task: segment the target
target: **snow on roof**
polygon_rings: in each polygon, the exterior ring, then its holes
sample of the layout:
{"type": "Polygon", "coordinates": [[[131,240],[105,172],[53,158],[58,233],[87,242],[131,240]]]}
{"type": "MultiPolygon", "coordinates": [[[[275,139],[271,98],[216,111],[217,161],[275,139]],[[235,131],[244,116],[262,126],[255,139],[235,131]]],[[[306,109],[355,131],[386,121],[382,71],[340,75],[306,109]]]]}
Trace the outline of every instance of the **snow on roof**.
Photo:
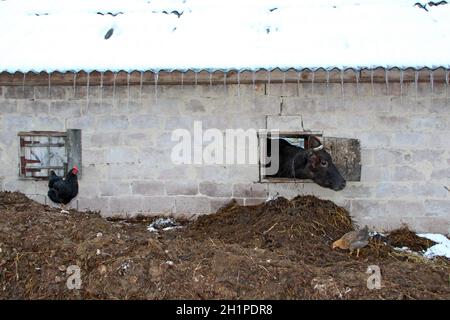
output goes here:
{"type": "Polygon", "coordinates": [[[428,67],[450,67],[450,4],[435,6],[428,4],[425,9],[413,5],[418,0],[255,0],[251,1],[233,0],[222,1],[198,0],[81,0],[73,1],[47,0],[0,0],[0,71],[15,72],[89,71],[178,70],[207,70],[297,68],[321,68],[428,67]]]}

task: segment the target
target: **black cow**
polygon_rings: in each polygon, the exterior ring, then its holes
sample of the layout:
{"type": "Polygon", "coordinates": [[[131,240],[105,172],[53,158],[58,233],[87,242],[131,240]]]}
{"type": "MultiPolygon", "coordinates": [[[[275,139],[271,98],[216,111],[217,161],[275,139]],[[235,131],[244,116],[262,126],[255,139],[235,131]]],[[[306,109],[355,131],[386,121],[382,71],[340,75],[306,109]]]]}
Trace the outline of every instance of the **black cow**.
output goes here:
{"type": "MultiPolygon", "coordinates": [[[[278,139],[279,147],[279,162],[278,171],[272,175],[267,175],[267,177],[277,177],[303,179],[311,179],[316,183],[323,187],[332,189],[336,191],[342,190],[345,186],[346,182],[333,163],[330,154],[323,149],[323,145],[317,137],[313,136],[309,136],[307,143],[308,148],[306,149],[296,146],[283,139],[278,139]]],[[[271,157],[271,163],[266,165],[266,168],[270,166],[276,155],[271,154],[271,139],[267,139],[267,155],[271,157]]]]}

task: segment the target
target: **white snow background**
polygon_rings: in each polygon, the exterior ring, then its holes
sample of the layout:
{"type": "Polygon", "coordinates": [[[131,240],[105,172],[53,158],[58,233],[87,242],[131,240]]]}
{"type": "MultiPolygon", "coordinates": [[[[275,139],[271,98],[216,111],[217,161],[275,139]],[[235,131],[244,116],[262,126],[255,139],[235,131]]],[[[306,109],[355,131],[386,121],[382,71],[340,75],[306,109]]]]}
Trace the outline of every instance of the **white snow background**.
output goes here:
{"type": "Polygon", "coordinates": [[[401,67],[450,67],[450,5],[428,7],[428,12],[413,5],[417,0],[259,0],[255,1],[167,0],[0,0],[0,71],[17,72],[64,71],[175,70],[206,70],[294,68],[401,67]],[[104,36],[110,28],[114,29],[113,35],[105,41],[104,36]],[[171,14],[174,10],[183,14],[179,17],[175,14],[171,14]],[[108,13],[119,14],[114,17],[108,13]]]}

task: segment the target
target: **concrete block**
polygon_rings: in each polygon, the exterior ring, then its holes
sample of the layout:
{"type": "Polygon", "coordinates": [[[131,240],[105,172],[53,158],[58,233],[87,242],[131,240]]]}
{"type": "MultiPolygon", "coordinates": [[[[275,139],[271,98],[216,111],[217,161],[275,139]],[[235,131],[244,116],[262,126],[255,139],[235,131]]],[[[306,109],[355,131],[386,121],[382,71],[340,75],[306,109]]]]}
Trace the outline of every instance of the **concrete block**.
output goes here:
{"type": "Polygon", "coordinates": [[[431,107],[431,99],[426,98],[424,99],[420,98],[408,97],[394,97],[390,99],[390,105],[392,109],[392,113],[395,114],[405,115],[406,114],[428,114],[431,107]]]}
{"type": "Polygon", "coordinates": [[[398,166],[393,169],[392,180],[395,181],[421,181],[425,180],[426,176],[424,173],[415,168],[407,166],[398,166]]]}
{"type": "Polygon", "coordinates": [[[127,145],[140,146],[155,146],[154,139],[155,133],[149,130],[145,130],[145,131],[128,132],[123,133],[123,143],[127,145]]]}
{"type": "Polygon", "coordinates": [[[162,214],[175,213],[175,198],[173,197],[165,197],[167,196],[162,197],[156,196],[158,197],[143,197],[142,200],[142,208],[144,215],[145,213],[158,214],[162,214]]]}
{"type": "Polygon", "coordinates": [[[92,116],[81,116],[79,117],[73,117],[66,119],[67,130],[68,129],[82,129],[84,134],[87,131],[94,131],[97,129],[96,124],[96,118],[92,116]]]}
{"type": "Polygon", "coordinates": [[[199,192],[198,182],[194,181],[178,180],[174,181],[166,181],[165,184],[167,195],[197,195],[199,192]]]}
{"type": "Polygon", "coordinates": [[[118,196],[109,198],[109,211],[114,214],[119,214],[125,217],[125,216],[132,217],[137,215],[137,214],[142,212],[143,208],[142,197],[138,196],[124,196],[116,197],[118,196]]]}
{"type": "Polygon", "coordinates": [[[100,101],[94,101],[90,100],[89,103],[86,102],[85,112],[83,113],[90,115],[90,114],[95,115],[103,115],[101,114],[108,115],[112,115],[114,111],[112,102],[104,101],[98,102],[100,101]]]}
{"type": "Polygon", "coordinates": [[[380,149],[374,149],[373,152],[374,159],[374,163],[384,167],[391,165],[399,165],[404,163],[405,159],[405,153],[399,150],[395,149],[384,149],[378,148],[380,149]]]}
{"type": "Polygon", "coordinates": [[[49,112],[49,104],[48,102],[32,100],[19,100],[19,102],[17,106],[17,112],[21,114],[33,114],[37,115],[48,114],[49,112]]]}
{"type": "Polygon", "coordinates": [[[119,132],[106,132],[96,131],[98,132],[92,134],[90,138],[91,145],[95,147],[101,147],[116,146],[121,144],[121,133],[119,132]]]}
{"type": "Polygon", "coordinates": [[[214,197],[231,197],[232,195],[232,186],[231,184],[223,183],[211,182],[208,181],[204,182],[200,182],[199,187],[199,192],[204,195],[214,197]]]}
{"type": "Polygon", "coordinates": [[[81,211],[99,211],[103,215],[109,213],[110,209],[109,204],[109,199],[107,198],[96,197],[90,198],[80,197],[78,200],[78,209],[81,211]]]}
{"type": "Polygon", "coordinates": [[[90,198],[97,197],[98,195],[98,190],[97,183],[91,183],[91,182],[80,179],[79,182],[79,192],[77,197],[80,198],[90,198]]]}
{"type": "Polygon", "coordinates": [[[391,199],[402,198],[407,198],[413,196],[414,196],[414,192],[411,191],[411,188],[409,184],[390,183],[386,182],[381,182],[383,183],[379,183],[376,187],[376,197],[379,198],[383,199],[387,198],[391,199]]]}
{"type": "Polygon", "coordinates": [[[98,118],[97,123],[97,130],[123,130],[127,129],[129,125],[127,116],[122,115],[118,116],[114,115],[111,115],[107,116],[102,116],[98,118]]]}
{"type": "Polygon", "coordinates": [[[129,118],[129,126],[134,129],[162,129],[162,122],[160,118],[155,115],[130,115],[129,118]]]}
{"type": "Polygon", "coordinates": [[[450,191],[447,190],[446,187],[450,187],[450,185],[446,186],[445,183],[449,183],[450,179],[447,178],[446,180],[442,181],[442,183],[438,183],[433,180],[433,182],[429,181],[412,184],[411,188],[415,194],[416,198],[423,198],[427,199],[434,198],[446,198],[450,195],[450,191]]]}
{"type": "Polygon", "coordinates": [[[3,186],[5,191],[18,191],[23,193],[27,195],[31,195],[38,194],[40,190],[37,189],[37,186],[35,181],[31,180],[18,180],[17,178],[18,172],[18,168],[17,171],[17,175],[14,175],[11,179],[7,178],[4,180],[4,184],[3,186]]]}
{"type": "Polygon", "coordinates": [[[379,218],[377,217],[385,216],[386,212],[386,203],[377,199],[378,200],[368,200],[360,199],[358,200],[351,200],[351,214],[358,217],[365,216],[379,218]]]}
{"type": "Polygon", "coordinates": [[[425,211],[423,201],[413,200],[414,201],[406,200],[389,200],[386,204],[386,211],[388,215],[402,217],[407,216],[412,217],[423,216],[425,211]]]}
{"type": "Polygon", "coordinates": [[[379,165],[381,166],[372,166],[362,165],[361,172],[361,182],[375,182],[390,181],[391,179],[391,169],[385,166],[379,165]]]}
{"type": "Polygon", "coordinates": [[[33,130],[34,125],[33,124],[33,117],[29,115],[22,116],[20,115],[9,115],[7,114],[3,116],[3,128],[1,128],[5,131],[13,131],[16,133],[13,135],[17,136],[17,132],[22,131],[28,131],[33,130]]]}
{"type": "Polygon", "coordinates": [[[445,218],[449,221],[450,221],[450,199],[442,200],[437,200],[427,199],[429,200],[425,200],[425,215],[428,216],[436,216],[440,217],[445,218]]]}
{"type": "Polygon", "coordinates": [[[100,196],[104,197],[111,196],[124,196],[131,195],[131,183],[127,182],[117,182],[111,183],[107,181],[99,181],[98,185],[99,189],[99,192],[100,196]]]}
{"type": "Polygon", "coordinates": [[[122,147],[109,147],[105,152],[105,159],[107,163],[137,163],[139,160],[139,155],[138,151],[134,148],[122,147]]]}
{"type": "Polygon", "coordinates": [[[16,113],[18,108],[17,106],[18,102],[17,100],[0,100],[0,114],[16,113]]]}
{"type": "Polygon", "coordinates": [[[448,167],[444,169],[435,169],[432,171],[431,178],[434,180],[450,181],[450,168],[448,167]]]}
{"type": "MultiPolygon", "coordinates": [[[[211,203],[211,212],[214,213],[215,213],[222,208],[228,204],[233,200],[225,196],[225,198],[212,198],[210,199],[211,203]]],[[[244,205],[244,198],[234,198],[235,201],[240,205],[244,205]]]]}
{"type": "Polygon", "coordinates": [[[236,198],[267,198],[269,194],[269,189],[268,184],[264,183],[239,183],[233,185],[233,197],[236,198]]]}
{"type": "Polygon", "coordinates": [[[292,131],[302,131],[302,117],[300,116],[268,116],[267,119],[267,129],[269,130],[292,131]]]}
{"type": "Polygon", "coordinates": [[[95,165],[104,164],[106,163],[105,150],[103,149],[84,149],[83,151],[82,160],[85,165],[95,165]]]}
{"type": "Polygon", "coordinates": [[[209,198],[196,196],[195,197],[183,196],[175,197],[176,211],[177,214],[204,214],[211,213],[211,202],[209,198]]]}
{"type": "Polygon", "coordinates": [[[305,183],[299,182],[297,183],[268,183],[268,185],[269,197],[273,197],[280,196],[290,199],[294,198],[295,197],[304,193],[304,187],[305,183]]]}
{"type": "Polygon", "coordinates": [[[81,116],[81,112],[83,105],[78,102],[68,101],[52,101],[50,104],[50,113],[56,115],[60,117],[79,117],[81,116]]]}
{"type": "Polygon", "coordinates": [[[3,97],[6,99],[34,99],[34,87],[30,86],[4,86],[3,93],[3,97]]]}
{"type": "Polygon", "coordinates": [[[142,180],[144,181],[133,181],[132,186],[132,193],[136,195],[157,196],[165,195],[166,194],[165,189],[164,182],[160,181],[148,181],[142,180]]]}
{"type": "Polygon", "coordinates": [[[58,100],[64,100],[71,96],[70,95],[72,89],[66,86],[61,86],[57,85],[59,86],[51,86],[49,91],[49,86],[35,86],[34,89],[34,95],[35,99],[39,99],[58,100]]]}
{"type": "Polygon", "coordinates": [[[298,87],[297,83],[270,83],[272,84],[266,86],[266,95],[271,96],[283,96],[294,97],[298,96],[298,87]]]}
{"type": "Polygon", "coordinates": [[[392,134],[383,132],[377,132],[372,131],[368,132],[359,132],[355,134],[355,138],[359,139],[361,142],[361,146],[364,148],[383,148],[388,146],[391,144],[392,134]]]}
{"type": "Polygon", "coordinates": [[[450,234],[450,219],[447,217],[442,218],[440,217],[434,217],[428,216],[430,217],[418,217],[414,218],[414,231],[421,233],[438,233],[443,234],[449,236],[450,234]]]}
{"type": "Polygon", "coordinates": [[[396,132],[392,137],[391,142],[391,146],[395,148],[422,148],[425,146],[429,147],[428,142],[429,137],[425,134],[418,132],[396,132]]]}
{"type": "Polygon", "coordinates": [[[335,111],[335,107],[332,103],[328,103],[328,99],[322,98],[313,98],[311,99],[298,97],[283,97],[282,115],[298,115],[309,114],[318,115],[322,113],[335,111]]]}
{"type": "Polygon", "coordinates": [[[389,97],[379,96],[374,96],[372,97],[360,97],[356,99],[348,100],[352,103],[354,112],[357,113],[369,114],[387,112],[391,112],[392,108],[391,104],[391,100],[389,97]]]}
{"type": "Polygon", "coordinates": [[[375,192],[374,187],[367,185],[362,184],[359,182],[347,182],[347,183],[346,187],[342,190],[338,192],[339,196],[343,196],[343,197],[351,199],[366,198],[371,198],[374,196],[375,192]]]}
{"type": "Polygon", "coordinates": [[[192,179],[196,177],[196,172],[195,168],[189,165],[179,165],[169,168],[157,168],[158,173],[157,174],[157,178],[161,180],[174,180],[177,182],[183,179],[192,179]]]}

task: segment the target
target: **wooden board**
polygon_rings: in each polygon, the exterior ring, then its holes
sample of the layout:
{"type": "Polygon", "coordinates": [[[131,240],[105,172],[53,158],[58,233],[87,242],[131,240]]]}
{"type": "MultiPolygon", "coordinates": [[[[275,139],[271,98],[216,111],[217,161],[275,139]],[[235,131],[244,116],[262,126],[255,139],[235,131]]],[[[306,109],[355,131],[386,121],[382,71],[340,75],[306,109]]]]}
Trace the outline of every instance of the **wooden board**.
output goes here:
{"type": "Polygon", "coordinates": [[[323,143],[326,151],[330,153],[332,157],[334,163],[344,178],[348,181],[361,181],[361,152],[360,141],[357,139],[340,138],[330,137],[323,137],[323,143]]]}

